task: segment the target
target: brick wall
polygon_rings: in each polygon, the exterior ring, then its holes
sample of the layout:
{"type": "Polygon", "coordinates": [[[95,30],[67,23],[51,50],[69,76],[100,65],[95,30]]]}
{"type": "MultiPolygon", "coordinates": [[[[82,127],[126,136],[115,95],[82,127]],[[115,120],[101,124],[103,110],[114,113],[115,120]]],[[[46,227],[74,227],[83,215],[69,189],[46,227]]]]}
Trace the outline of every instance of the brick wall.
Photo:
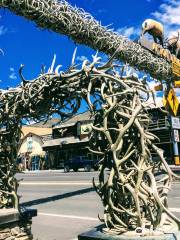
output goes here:
{"type": "Polygon", "coordinates": [[[32,221],[30,220],[26,221],[21,221],[17,222],[9,223],[6,225],[0,226],[0,240],[29,240],[33,239],[33,237],[31,233],[31,227],[32,221]]]}

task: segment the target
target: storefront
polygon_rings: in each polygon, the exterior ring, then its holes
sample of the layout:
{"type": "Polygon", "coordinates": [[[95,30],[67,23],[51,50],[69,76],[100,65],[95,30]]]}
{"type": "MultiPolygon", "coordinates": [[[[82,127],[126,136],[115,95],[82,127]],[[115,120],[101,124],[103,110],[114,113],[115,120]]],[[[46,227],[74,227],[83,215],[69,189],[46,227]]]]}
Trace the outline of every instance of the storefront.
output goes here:
{"type": "Polygon", "coordinates": [[[42,146],[48,157],[49,168],[54,169],[59,169],[64,167],[64,163],[77,157],[78,156],[84,156],[90,160],[97,161],[97,155],[93,154],[88,150],[89,142],[89,133],[90,133],[93,120],[92,120],[89,111],[81,114],[76,115],[70,119],[59,124],[53,127],[53,139],[45,142],[42,146]]]}

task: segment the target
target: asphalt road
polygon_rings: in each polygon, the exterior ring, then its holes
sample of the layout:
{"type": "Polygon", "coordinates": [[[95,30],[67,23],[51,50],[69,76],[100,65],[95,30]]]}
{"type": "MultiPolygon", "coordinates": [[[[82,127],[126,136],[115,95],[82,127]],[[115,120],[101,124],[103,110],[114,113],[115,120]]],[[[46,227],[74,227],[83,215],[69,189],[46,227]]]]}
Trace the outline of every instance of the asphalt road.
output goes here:
{"type": "MultiPolygon", "coordinates": [[[[34,239],[43,240],[73,240],[77,239],[77,235],[90,229],[100,223],[97,217],[97,215],[103,216],[103,210],[101,202],[99,198],[92,188],[92,179],[93,177],[97,178],[97,172],[76,172],[65,173],[58,171],[48,172],[27,173],[18,175],[18,178],[24,178],[19,188],[19,195],[21,195],[21,203],[28,207],[38,209],[38,216],[33,219],[32,231],[34,235],[34,239]]],[[[170,207],[177,216],[180,217],[180,183],[173,184],[173,189],[170,193],[169,202],[170,207]]]]}

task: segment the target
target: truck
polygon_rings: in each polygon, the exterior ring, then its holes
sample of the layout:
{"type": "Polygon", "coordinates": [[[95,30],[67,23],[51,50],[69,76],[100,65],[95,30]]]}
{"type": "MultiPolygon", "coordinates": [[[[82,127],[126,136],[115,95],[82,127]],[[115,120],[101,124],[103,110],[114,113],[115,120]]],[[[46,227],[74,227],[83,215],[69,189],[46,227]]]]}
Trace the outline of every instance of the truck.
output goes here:
{"type": "Polygon", "coordinates": [[[77,156],[64,162],[64,172],[69,172],[72,168],[74,172],[76,172],[81,168],[82,168],[87,172],[91,171],[93,168],[95,171],[98,170],[98,160],[91,160],[87,158],[89,157],[85,156],[77,156]]]}

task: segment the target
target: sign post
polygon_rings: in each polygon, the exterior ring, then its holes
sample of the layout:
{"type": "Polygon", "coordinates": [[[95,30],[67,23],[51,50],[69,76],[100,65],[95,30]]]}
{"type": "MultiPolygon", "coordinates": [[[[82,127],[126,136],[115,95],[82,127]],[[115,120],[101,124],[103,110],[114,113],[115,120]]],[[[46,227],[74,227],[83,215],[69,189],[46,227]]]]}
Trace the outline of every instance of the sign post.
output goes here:
{"type": "Polygon", "coordinates": [[[175,165],[180,165],[179,150],[178,146],[179,138],[179,130],[177,129],[180,129],[180,122],[179,118],[175,117],[172,117],[171,115],[171,124],[173,136],[173,143],[174,157],[174,161],[175,165]]]}
{"type": "Polygon", "coordinates": [[[180,165],[179,151],[178,147],[179,137],[179,133],[178,129],[180,129],[180,119],[177,117],[176,116],[178,112],[179,105],[179,101],[175,93],[174,89],[170,86],[168,86],[168,88],[166,96],[163,97],[163,103],[166,109],[168,109],[170,115],[171,121],[172,137],[173,147],[174,157],[174,161],[175,165],[180,165]]]}
{"type": "Polygon", "coordinates": [[[173,88],[171,88],[168,93],[167,98],[167,100],[169,104],[169,106],[171,110],[175,117],[177,114],[179,105],[179,101],[177,97],[173,88]]]}

